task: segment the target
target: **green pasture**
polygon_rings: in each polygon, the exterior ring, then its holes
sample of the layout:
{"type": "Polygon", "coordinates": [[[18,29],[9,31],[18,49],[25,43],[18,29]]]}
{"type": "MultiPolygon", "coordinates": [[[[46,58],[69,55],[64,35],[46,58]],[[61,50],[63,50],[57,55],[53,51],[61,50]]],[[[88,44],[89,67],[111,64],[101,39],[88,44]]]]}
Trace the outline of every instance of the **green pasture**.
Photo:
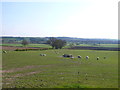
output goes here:
{"type": "MultiPolygon", "coordinates": [[[[51,46],[46,44],[29,44],[25,46],[28,47],[38,47],[47,48],[51,48],[51,46]]],[[[1,46],[18,46],[22,47],[24,45],[20,44],[1,44],[1,46]]]]}
{"type": "Polygon", "coordinates": [[[100,44],[100,46],[105,47],[119,47],[120,45],[120,44],[100,44]]]}
{"type": "Polygon", "coordinates": [[[60,50],[54,50],[34,51],[8,51],[7,53],[3,53],[2,55],[3,77],[3,88],[51,88],[117,88],[118,86],[118,52],[116,51],[110,51],[82,50],[72,50],[62,49],[60,50]],[[73,59],[61,57],[62,55],[63,54],[72,54],[75,58],[73,59]],[[83,59],[79,60],[77,57],[77,55],[81,55],[83,59]],[[87,55],[91,58],[88,60],[85,59],[85,55],[86,57],[87,55]],[[41,53],[44,53],[48,56],[40,56],[41,53]],[[96,60],[96,57],[100,56],[100,60],[96,60]],[[106,56],[106,59],[103,59],[104,56],[106,56]]]}
{"type": "Polygon", "coordinates": [[[81,44],[76,46],[86,46],[99,47],[120,47],[120,44],[102,44],[98,45],[100,44],[95,45],[89,44],[81,44]]]}
{"type": "MultiPolygon", "coordinates": [[[[78,45],[75,46],[84,46],[97,47],[114,47],[112,48],[116,47],[114,48],[120,47],[120,44],[102,44],[98,45],[86,44],[82,44],[78,45]]],[[[46,44],[29,44],[25,47],[38,47],[47,48],[51,48],[51,46],[46,44]]],[[[20,44],[0,44],[0,46],[18,46],[22,47],[24,45],[20,44]]],[[[68,43],[67,45],[62,48],[69,48],[70,47],[68,43]]]]}

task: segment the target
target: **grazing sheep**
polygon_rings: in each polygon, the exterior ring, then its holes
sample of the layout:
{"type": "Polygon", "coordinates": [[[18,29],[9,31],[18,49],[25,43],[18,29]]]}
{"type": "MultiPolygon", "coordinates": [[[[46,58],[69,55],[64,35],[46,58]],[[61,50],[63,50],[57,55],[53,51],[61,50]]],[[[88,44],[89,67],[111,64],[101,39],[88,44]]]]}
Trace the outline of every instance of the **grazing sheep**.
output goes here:
{"type": "Polygon", "coordinates": [[[43,56],[46,56],[46,54],[43,54],[43,56]]]}
{"type": "Polygon", "coordinates": [[[82,58],[79,54],[78,57],[79,58],[81,59],[82,58]]]}
{"type": "Polygon", "coordinates": [[[97,57],[97,60],[99,60],[99,57],[97,57]]]}
{"type": "Polygon", "coordinates": [[[68,54],[67,54],[63,54],[63,57],[72,57],[71,53],[70,55],[68,54]]]}
{"type": "Polygon", "coordinates": [[[74,59],[74,57],[69,57],[72,59],[74,59]]]}
{"type": "Polygon", "coordinates": [[[7,51],[3,51],[3,53],[7,53],[7,51]]]}
{"type": "Polygon", "coordinates": [[[63,53],[63,57],[66,57],[68,55],[64,54],[63,53]]]}
{"type": "Polygon", "coordinates": [[[40,54],[40,56],[46,56],[46,54],[40,54]]]}
{"type": "Polygon", "coordinates": [[[40,54],[40,56],[43,56],[43,54],[40,54]]]}
{"type": "Polygon", "coordinates": [[[89,56],[86,56],[86,60],[90,59],[89,58],[89,56]]]}

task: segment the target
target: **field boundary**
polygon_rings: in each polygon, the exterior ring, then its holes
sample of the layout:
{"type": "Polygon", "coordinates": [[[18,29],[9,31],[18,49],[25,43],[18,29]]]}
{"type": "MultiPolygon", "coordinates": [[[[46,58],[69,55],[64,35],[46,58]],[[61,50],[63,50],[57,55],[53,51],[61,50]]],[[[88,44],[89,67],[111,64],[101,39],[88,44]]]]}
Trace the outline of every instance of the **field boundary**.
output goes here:
{"type": "MultiPolygon", "coordinates": [[[[49,48],[37,47],[25,47],[13,46],[0,46],[1,47],[2,47],[2,50],[7,50],[20,51],[34,50],[48,50],[53,48],[49,48]]],[[[72,49],[85,50],[102,50],[115,51],[120,51],[120,50],[119,46],[118,48],[114,47],[95,47],[91,46],[93,47],[89,46],[75,46],[71,48],[65,48],[68,49],[72,49]]]]}
{"type": "Polygon", "coordinates": [[[103,50],[116,51],[120,51],[120,50],[119,46],[118,48],[114,47],[96,47],[84,46],[75,46],[71,48],[67,48],[70,49],[75,49],[88,50],[103,50]]]}
{"type": "Polygon", "coordinates": [[[15,46],[0,46],[1,47],[2,47],[2,50],[8,50],[17,51],[21,51],[34,50],[47,50],[51,48],[36,47],[25,47],[15,46]]]}

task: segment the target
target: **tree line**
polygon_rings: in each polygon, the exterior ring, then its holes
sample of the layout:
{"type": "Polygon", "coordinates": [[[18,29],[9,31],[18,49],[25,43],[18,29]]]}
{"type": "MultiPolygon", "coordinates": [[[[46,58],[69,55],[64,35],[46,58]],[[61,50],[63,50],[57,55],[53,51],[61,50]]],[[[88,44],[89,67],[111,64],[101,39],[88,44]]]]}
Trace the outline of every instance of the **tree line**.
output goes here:
{"type": "MultiPolygon", "coordinates": [[[[120,40],[118,39],[119,40],[115,39],[92,39],[80,38],[66,37],[55,37],[53,38],[64,40],[68,42],[66,43],[74,43],[78,45],[81,44],[100,44],[98,43],[103,44],[120,44],[120,40]]],[[[49,39],[50,38],[52,37],[0,37],[0,41],[4,44],[19,44],[23,41],[22,40],[26,39],[29,43],[34,44],[48,44],[46,43],[49,39]]]]}
{"type": "MultiPolygon", "coordinates": [[[[57,39],[58,38],[50,37],[52,38],[48,38],[50,39],[46,41],[46,45],[47,44],[51,46],[52,46],[53,49],[61,49],[65,46],[67,42],[65,40],[57,39]]],[[[24,46],[28,45],[30,43],[25,39],[24,39],[21,44],[24,46]]]]}

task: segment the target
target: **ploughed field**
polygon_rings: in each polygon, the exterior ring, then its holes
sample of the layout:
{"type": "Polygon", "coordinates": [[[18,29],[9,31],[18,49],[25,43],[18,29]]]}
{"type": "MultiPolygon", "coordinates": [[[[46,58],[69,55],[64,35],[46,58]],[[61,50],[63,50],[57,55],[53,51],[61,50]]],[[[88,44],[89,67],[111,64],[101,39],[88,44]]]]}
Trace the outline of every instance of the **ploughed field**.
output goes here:
{"type": "Polygon", "coordinates": [[[3,79],[2,82],[3,88],[117,88],[118,86],[118,52],[116,51],[105,51],[99,50],[101,51],[95,50],[74,50],[63,49],[59,50],[53,50],[33,51],[7,51],[7,53],[3,53],[2,56],[2,65],[3,69],[2,74],[3,79]],[[63,54],[72,54],[75,58],[73,59],[62,57],[63,54]],[[78,59],[76,55],[81,55],[83,59],[78,59]],[[87,56],[91,57],[87,60],[85,59],[86,55],[87,56]],[[40,56],[40,54],[46,54],[46,56],[40,56]],[[99,60],[96,59],[96,57],[99,57],[99,60]],[[102,58],[106,56],[106,59],[102,58]]]}

